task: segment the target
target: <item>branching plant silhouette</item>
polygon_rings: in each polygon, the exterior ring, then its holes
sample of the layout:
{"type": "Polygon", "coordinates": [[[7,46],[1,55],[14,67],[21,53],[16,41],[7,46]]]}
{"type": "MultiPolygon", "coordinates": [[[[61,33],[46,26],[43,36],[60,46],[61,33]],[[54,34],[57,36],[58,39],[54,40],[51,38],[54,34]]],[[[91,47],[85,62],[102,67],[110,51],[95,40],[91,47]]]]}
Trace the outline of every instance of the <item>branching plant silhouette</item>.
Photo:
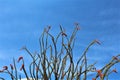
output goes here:
{"type": "MultiPolygon", "coordinates": [[[[46,28],[44,30],[39,39],[40,51],[38,54],[34,54],[30,52],[27,48],[28,47],[23,47],[22,50],[25,50],[31,58],[32,59],[30,64],[28,64],[24,61],[24,57],[22,56],[19,57],[17,62],[13,57],[13,64],[10,64],[10,66],[3,66],[3,68],[4,69],[0,70],[0,74],[8,74],[11,78],[11,80],[22,80],[21,75],[22,74],[18,73],[19,68],[17,68],[17,64],[21,64],[20,72],[21,70],[24,74],[26,78],[26,80],[52,80],[53,76],[55,80],[87,80],[88,73],[92,72],[96,74],[91,80],[107,80],[109,79],[109,75],[113,72],[117,73],[117,70],[115,69],[111,71],[110,68],[116,64],[120,62],[120,57],[119,59],[120,54],[116,55],[118,56],[113,56],[111,60],[104,66],[100,69],[97,69],[95,66],[96,63],[90,64],[88,64],[87,56],[86,56],[88,51],[91,46],[95,44],[99,44],[100,46],[100,42],[98,40],[94,40],[89,44],[85,50],[81,56],[80,54],[79,60],[78,58],[76,65],[75,63],[73,57],[74,59],[73,53],[73,49],[75,41],[75,38],[76,34],[80,29],[79,25],[76,22],[73,32],[72,32],[70,37],[68,37],[68,34],[66,34],[64,29],[60,26],[60,31],[55,38],[49,31],[51,27],[49,26],[46,28]],[[30,66],[25,66],[26,64],[30,66]],[[28,71],[26,70],[29,69],[28,71]],[[59,48],[58,46],[59,44],[59,48]]],[[[5,78],[4,77],[0,77],[0,79],[5,80],[5,78]]]]}

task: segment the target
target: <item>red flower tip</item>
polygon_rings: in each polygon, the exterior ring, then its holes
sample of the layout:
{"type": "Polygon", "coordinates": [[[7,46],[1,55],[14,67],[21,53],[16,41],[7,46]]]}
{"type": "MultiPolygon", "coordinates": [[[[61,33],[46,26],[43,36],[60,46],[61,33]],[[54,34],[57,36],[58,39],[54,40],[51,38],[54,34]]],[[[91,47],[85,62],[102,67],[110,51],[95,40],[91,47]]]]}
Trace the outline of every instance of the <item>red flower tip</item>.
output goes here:
{"type": "Polygon", "coordinates": [[[24,67],[24,65],[23,63],[20,69],[21,72],[24,67]]]}
{"type": "Polygon", "coordinates": [[[95,42],[100,45],[101,45],[100,40],[99,42],[96,38],[95,42]]]}
{"type": "Polygon", "coordinates": [[[36,71],[40,70],[39,69],[39,67],[36,67],[36,71]]]}
{"type": "Polygon", "coordinates": [[[97,80],[94,78],[92,78],[92,80],[97,80]]]}
{"type": "Polygon", "coordinates": [[[111,71],[117,73],[117,71],[118,70],[114,69],[111,71]]]}
{"type": "Polygon", "coordinates": [[[67,38],[67,34],[63,32],[62,31],[62,36],[66,36],[67,38]]]}
{"type": "Polygon", "coordinates": [[[3,70],[7,70],[9,68],[7,66],[3,66],[3,70]]]}
{"type": "Polygon", "coordinates": [[[102,70],[96,70],[96,71],[100,77],[101,79],[103,76],[103,75],[101,71],[102,70]]]}
{"type": "Polygon", "coordinates": [[[101,70],[96,70],[96,72],[101,73],[101,70]]]}
{"type": "Polygon", "coordinates": [[[21,55],[18,59],[18,62],[24,58],[22,57],[21,55]]]}
{"type": "Polygon", "coordinates": [[[114,61],[115,60],[120,60],[115,56],[113,56],[114,61]]]}
{"type": "Polygon", "coordinates": [[[14,68],[12,64],[10,64],[11,69],[13,70],[14,68]]]}

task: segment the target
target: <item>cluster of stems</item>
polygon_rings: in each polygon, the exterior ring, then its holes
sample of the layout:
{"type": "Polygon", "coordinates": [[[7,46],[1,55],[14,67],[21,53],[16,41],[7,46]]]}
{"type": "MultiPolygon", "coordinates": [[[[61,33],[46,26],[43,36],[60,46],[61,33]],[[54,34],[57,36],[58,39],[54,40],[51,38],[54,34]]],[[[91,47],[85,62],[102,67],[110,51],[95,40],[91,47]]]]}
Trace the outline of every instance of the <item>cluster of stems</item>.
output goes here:
{"type": "MultiPolygon", "coordinates": [[[[115,65],[115,64],[120,62],[119,55],[113,57],[111,61],[100,69],[97,69],[95,66],[96,63],[90,64],[88,64],[87,56],[86,56],[88,51],[91,46],[97,43],[98,44],[100,44],[101,43],[97,40],[93,40],[86,48],[84,52],[80,55],[80,56],[76,63],[73,56],[74,52],[73,50],[75,42],[75,37],[78,30],[80,29],[78,24],[76,24],[74,29],[70,36],[69,36],[66,34],[64,29],[60,26],[60,31],[57,35],[56,37],[51,34],[49,30],[50,30],[51,27],[49,26],[46,28],[44,30],[42,34],[39,39],[40,50],[38,53],[34,54],[29,51],[26,47],[23,47],[22,50],[25,50],[31,58],[32,59],[29,65],[27,62],[26,64],[24,58],[26,57],[21,56],[19,57],[17,63],[16,61],[13,57],[13,64],[10,64],[10,68],[7,67],[9,66],[4,66],[2,70],[0,70],[0,74],[2,74],[4,73],[9,75],[11,79],[12,80],[22,80],[22,75],[18,72],[21,71],[23,72],[26,79],[29,80],[67,80],[87,80],[88,78],[88,74],[92,72],[96,74],[96,76],[90,80],[102,80],[106,79],[108,80],[109,76],[112,72],[117,72],[116,70],[112,70],[111,72],[110,68],[115,65]],[[22,63],[21,66],[20,70],[18,69],[16,65],[22,63]],[[26,65],[28,66],[25,66],[26,65]]],[[[0,78],[0,79],[5,80],[5,78],[1,77],[0,78]]]]}

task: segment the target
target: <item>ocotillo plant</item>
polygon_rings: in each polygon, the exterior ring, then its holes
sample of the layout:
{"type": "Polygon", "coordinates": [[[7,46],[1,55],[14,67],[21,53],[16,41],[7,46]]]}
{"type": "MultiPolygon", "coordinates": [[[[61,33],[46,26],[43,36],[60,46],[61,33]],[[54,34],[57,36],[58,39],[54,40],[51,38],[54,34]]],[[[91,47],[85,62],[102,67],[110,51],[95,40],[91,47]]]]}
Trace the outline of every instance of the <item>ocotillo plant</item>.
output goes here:
{"type": "MultiPolygon", "coordinates": [[[[100,69],[97,69],[95,66],[96,63],[90,64],[88,64],[87,56],[86,56],[88,51],[92,45],[97,44],[101,45],[99,44],[101,43],[97,40],[94,40],[87,46],[85,50],[80,56],[76,64],[75,62],[73,54],[73,49],[75,42],[75,38],[77,33],[80,29],[79,25],[76,23],[73,31],[69,37],[67,33],[65,33],[65,31],[60,25],[60,30],[57,36],[53,36],[49,31],[51,27],[49,26],[46,28],[44,30],[39,39],[40,52],[37,53],[39,54],[34,54],[30,52],[27,48],[28,47],[24,47],[20,50],[25,50],[31,58],[32,60],[30,64],[26,63],[23,56],[20,56],[17,62],[13,57],[13,64],[10,64],[10,66],[4,66],[2,70],[0,70],[0,74],[8,74],[11,78],[11,80],[22,80],[20,72],[19,74],[18,71],[17,64],[21,64],[19,63],[22,62],[20,70],[21,72],[22,70],[27,80],[54,80],[52,79],[59,80],[87,80],[88,75],[91,71],[92,72],[96,74],[96,76],[90,80],[100,80],[109,79],[109,74],[113,73],[111,72],[115,72],[117,73],[116,69],[110,71],[110,68],[115,65],[115,64],[120,62],[119,55],[120,57],[120,54],[116,56],[113,57],[111,61],[100,69]],[[25,65],[29,65],[30,66],[25,66],[25,65]]],[[[4,77],[0,77],[0,79],[5,80],[5,78],[4,77]]]]}

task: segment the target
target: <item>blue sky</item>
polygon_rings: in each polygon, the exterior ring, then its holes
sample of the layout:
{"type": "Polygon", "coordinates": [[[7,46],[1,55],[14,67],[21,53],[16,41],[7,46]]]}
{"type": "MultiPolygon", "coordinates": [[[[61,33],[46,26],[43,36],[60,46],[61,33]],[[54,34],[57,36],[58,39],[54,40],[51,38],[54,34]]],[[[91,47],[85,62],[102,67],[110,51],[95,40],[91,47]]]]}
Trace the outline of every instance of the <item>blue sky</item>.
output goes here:
{"type": "MultiPolygon", "coordinates": [[[[43,30],[47,25],[51,25],[52,27],[51,33],[55,34],[58,32],[59,28],[59,24],[60,24],[65,28],[67,33],[69,33],[73,30],[74,26],[74,22],[79,22],[80,24],[81,29],[78,33],[77,35],[76,46],[76,50],[80,53],[74,52],[77,54],[73,55],[77,58],[84,49],[92,40],[97,39],[102,43],[100,46],[96,45],[91,48],[88,55],[90,60],[93,61],[100,61],[102,62],[98,62],[97,66],[100,67],[108,61],[111,57],[120,53],[120,36],[119,38],[120,30],[120,4],[119,6],[120,1],[118,0],[50,0],[21,0],[0,0],[0,69],[4,65],[10,64],[13,61],[10,59],[14,57],[17,58],[21,55],[23,55],[27,56],[25,52],[18,50],[23,46],[27,46],[30,50],[34,52],[34,51],[39,49],[38,40],[39,37],[43,30]]],[[[114,80],[118,80],[118,75],[115,75],[117,79],[114,78],[114,80]]],[[[120,67],[120,65],[116,65],[115,67],[120,67]]],[[[119,73],[120,75],[120,71],[119,69],[119,73]]]]}

